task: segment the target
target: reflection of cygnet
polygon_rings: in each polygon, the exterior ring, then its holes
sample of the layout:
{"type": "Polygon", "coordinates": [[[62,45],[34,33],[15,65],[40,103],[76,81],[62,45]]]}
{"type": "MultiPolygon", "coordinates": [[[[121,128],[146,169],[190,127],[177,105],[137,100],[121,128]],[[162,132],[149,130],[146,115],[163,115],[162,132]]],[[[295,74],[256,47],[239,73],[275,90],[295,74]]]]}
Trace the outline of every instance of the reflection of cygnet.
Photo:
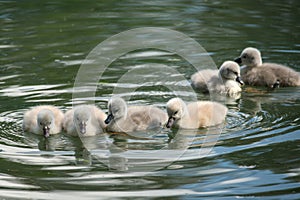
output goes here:
{"type": "Polygon", "coordinates": [[[107,125],[107,131],[114,132],[129,132],[145,130],[161,127],[167,122],[167,114],[159,108],[152,106],[127,106],[126,102],[121,98],[116,97],[111,99],[108,103],[108,113],[109,113],[105,122],[107,125]]]}
{"type": "Polygon", "coordinates": [[[221,104],[216,102],[206,101],[201,101],[193,102],[187,105],[183,101],[182,99],[178,98],[173,98],[167,102],[167,111],[169,118],[166,126],[169,128],[173,126],[180,128],[189,129],[203,128],[220,124],[224,121],[228,110],[225,106],[221,104]]]}
{"type": "Polygon", "coordinates": [[[241,87],[244,83],[243,82],[240,78],[240,68],[238,64],[232,61],[225,61],[221,66],[219,70],[213,70],[209,69],[203,70],[197,72],[191,76],[191,81],[194,88],[204,93],[211,92],[216,93],[225,94],[229,96],[233,96],[242,91],[241,87]]]}
{"type": "Polygon", "coordinates": [[[106,114],[101,110],[95,106],[93,105],[79,105],[70,110],[66,112],[64,120],[63,125],[64,130],[69,134],[75,136],[92,136],[98,134],[103,133],[103,129],[105,128],[105,124],[102,122],[106,119],[106,114]]]}
{"type": "Polygon", "coordinates": [[[61,132],[63,117],[64,119],[64,115],[61,110],[53,106],[47,105],[43,105],[45,106],[37,106],[28,111],[24,114],[23,123],[23,130],[48,137],[49,135],[56,134],[60,132],[61,132]]]}
{"type": "Polygon", "coordinates": [[[272,63],[262,63],[261,53],[258,49],[250,47],[244,49],[239,57],[234,60],[238,63],[244,65],[241,70],[241,75],[242,79],[247,85],[258,86],[265,86],[273,88],[280,86],[284,87],[291,86],[300,86],[300,74],[292,69],[286,66],[278,64],[272,63]]]}

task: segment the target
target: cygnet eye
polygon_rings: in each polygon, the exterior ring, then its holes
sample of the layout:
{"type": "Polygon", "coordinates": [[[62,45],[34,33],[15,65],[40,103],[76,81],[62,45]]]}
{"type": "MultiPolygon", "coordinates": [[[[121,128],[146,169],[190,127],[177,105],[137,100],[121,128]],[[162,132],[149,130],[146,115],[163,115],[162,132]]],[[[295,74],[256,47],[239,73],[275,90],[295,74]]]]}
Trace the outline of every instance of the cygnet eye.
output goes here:
{"type": "Polygon", "coordinates": [[[42,122],[40,122],[40,125],[42,125],[42,122]]]}
{"type": "Polygon", "coordinates": [[[243,54],[242,58],[246,58],[248,56],[244,55],[243,54]]]}
{"type": "Polygon", "coordinates": [[[174,114],[175,115],[179,112],[177,111],[175,111],[174,114]]]}

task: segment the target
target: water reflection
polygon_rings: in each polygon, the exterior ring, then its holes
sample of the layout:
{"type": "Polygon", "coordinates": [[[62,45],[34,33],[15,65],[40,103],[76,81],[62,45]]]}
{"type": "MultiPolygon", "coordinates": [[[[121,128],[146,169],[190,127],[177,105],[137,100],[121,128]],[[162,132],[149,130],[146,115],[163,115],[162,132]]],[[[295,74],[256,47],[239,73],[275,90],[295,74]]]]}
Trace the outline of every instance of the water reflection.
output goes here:
{"type": "MultiPolygon", "coordinates": [[[[81,199],[115,198],[214,198],[244,198],[254,197],[282,199],[299,199],[299,139],[300,120],[299,116],[300,94],[299,88],[280,88],[274,91],[266,91],[262,88],[246,89],[239,98],[229,99],[196,94],[198,99],[208,100],[213,99],[226,104],[229,110],[225,126],[220,133],[212,131],[208,136],[205,129],[197,132],[162,130],[158,132],[148,132],[118,136],[105,135],[86,139],[68,137],[63,133],[54,137],[46,138],[22,132],[21,124],[24,111],[37,104],[54,104],[66,111],[71,105],[74,81],[81,63],[89,52],[100,42],[115,34],[133,28],[149,26],[169,27],[184,33],[201,43],[219,66],[224,60],[232,60],[245,46],[254,46],[262,50],[264,60],[285,64],[299,71],[299,66],[298,1],[254,1],[250,4],[236,1],[192,1],[188,3],[180,1],[149,1],[137,2],[128,0],[91,3],[80,1],[73,2],[61,1],[41,2],[39,6],[34,1],[19,2],[9,1],[1,2],[0,20],[1,24],[0,113],[0,148],[1,172],[0,177],[1,197],[14,199],[19,198],[60,199],[77,197],[81,199]]],[[[153,63],[170,67],[177,70],[187,81],[195,71],[185,60],[169,52],[152,49],[146,49],[124,55],[110,66],[99,81],[95,98],[78,99],[78,102],[95,101],[103,110],[115,86],[125,89],[138,86],[124,83],[116,86],[119,77],[126,72],[137,67],[145,68],[153,63]]],[[[134,93],[129,91],[122,94],[127,97],[137,94],[129,100],[134,104],[153,104],[163,108],[173,93],[157,86],[151,76],[138,76],[146,84],[134,93]]],[[[183,82],[170,81],[166,83],[177,87],[178,91],[185,86],[183,82]]],[[[189,98],[190,93],[181,93],[184,97],[189,98]]]]}

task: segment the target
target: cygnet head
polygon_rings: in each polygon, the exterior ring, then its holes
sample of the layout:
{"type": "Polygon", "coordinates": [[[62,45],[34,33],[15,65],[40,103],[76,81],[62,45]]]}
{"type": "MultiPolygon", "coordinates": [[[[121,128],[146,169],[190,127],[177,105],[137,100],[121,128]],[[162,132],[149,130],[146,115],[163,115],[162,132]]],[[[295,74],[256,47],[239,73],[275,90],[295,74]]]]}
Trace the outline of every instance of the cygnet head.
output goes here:
{"type": "Polygon", "coordinates": [[[179,98],[173,98],[169,100],[166,105],[167,113],[169,118],[167,123],[166,126],[168,128],[172,127],[172,126],[174,123],[175,122],[182,118],[186,113],[187,112],[185,103],[179,98]]]}
{"type": "Polygon", "coordinates": [[[236,62],[239,64],[245,65],[251,67],[253,67],[258,66],[262,64],[261,54],[259,50],[255,48],[251,47],[247,47],[249,48],[244,49],[241,54],[240,57],[236,58],[235,61],[236,62]]]}
{"type": "Polygon", "coordinates": [[[244,83],[241,79],[240,76],[240,69],[239,65],[235,62],[231,61],[225,61],[221,66],[219,70],[219,77],[220,75],[223,80],[234,80],[238,82],[239,84],[244,85],[244,83]]]}
{"type": "Polygon", "coordinates": [[[79,106],[81,107],[77,107],[74,111],[74,116],[73,118],[76,129],[79,133],[84,134],[86,133],[86,129],[87,125],[90,120],[92,113],[90,113],[90,110],[83,106],[79,106]]]}
{"type": "Polygon", "coordinates": [[[110,101],[108,103],[108,115],[106,121],[105,119],[105,124],[109,124],[113,119],[118,120],[116,119],[122,118],[127,115],[127,105],[125,101],[122,98],[117,97],[110,99],[110,101]]]}
{"type": "Polygon", "coordinates": [[[50,135],[50,130],[55,123],[54,115],[53,112],[47,109],[40,110],[37,116],[37,123],[40,129],[43,133],[44,136],[47,137],[50,135]]]}

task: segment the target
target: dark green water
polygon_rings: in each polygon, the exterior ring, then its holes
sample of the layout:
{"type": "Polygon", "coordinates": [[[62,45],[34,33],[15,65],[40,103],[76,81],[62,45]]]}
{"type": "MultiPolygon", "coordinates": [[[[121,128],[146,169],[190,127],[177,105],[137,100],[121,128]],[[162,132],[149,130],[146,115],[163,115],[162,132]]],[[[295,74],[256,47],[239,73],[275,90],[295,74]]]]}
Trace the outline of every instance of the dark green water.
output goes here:
{"type": "MultiPolygon", "coordinates": [[[[275,91],[267,91],[262,88],[246,89],[239,100],[220,99],[230,110],[220,136],[218,130],[211,130],[210,134],[205,134],[207,130],[200,130],[196,136],[187,131],[175,137],[176,131],[164,130],[139,133],[135,139],[129,135],[120,137],[99,136],[82,140],[66,136],[64,133],[45,139],[28,133],[24,134],[21,128],[23,113],[32,106],[43,104],[55,105],[66,111],[72,107],[73,88],[78,71],[83,61],[97,45],[114,35],[134,28],[149,27],[167,28],[178,31],[190,37],[203,46],[218,66],[224,61],[236,58],[245,47],[254,46],[261,50],[264,61],[281,63],[300,71],[300,39],[299,30],[300,4],[297,0],[281,1],[162,1],[102,1],[96,2],[59,0],[61,1],[0,1],[0,20],[0,174],[0,199],[105,199],[158,198],[181,199],[203,198],[218,199],[249,198],[276,199],[300,199],[300,177],[300,88],[280,88],[275,91]],[[172,152],[179,152],[181,156],[173,158],[172,152]],[[204,149],[203,144],[210,146],[204,149]],[[207,148],[209,152],[201,152],[207,148]]],[[[107,102],[117,88],[124,89],[123,97],[130,99],[130,104],[153,104],[165,109],[165,103],[174,96],[173,92],[151,81],[151,76],[155,77],[155,73],[140,73],[133,79],[146,81],[144,85],[134,92],[128,92],[133,86],[124,82],[120,83],[120,78],[131,70],[160,66],[175,70],[188,80],[195,70],[188,61],[173,53],[155,49],[141,49],[122,56],[111,64],[102,75],[97,85],[96,95],[77,100],[85,102],[93,101],[105,111],[107,102]]],[[[170,80],[169,85],[179,89],[181,97],[187,99],[191,96],[189,92],[182,92],[178,82],[170,80]]],[[[168,71],[162,74],[166,80],[173,75],[168,71]]],[[[211,97],[198,94],[198,99],[210,99],[211,97]]],[[[152,39],[145,35],[145,40],[152,39]]]]}

